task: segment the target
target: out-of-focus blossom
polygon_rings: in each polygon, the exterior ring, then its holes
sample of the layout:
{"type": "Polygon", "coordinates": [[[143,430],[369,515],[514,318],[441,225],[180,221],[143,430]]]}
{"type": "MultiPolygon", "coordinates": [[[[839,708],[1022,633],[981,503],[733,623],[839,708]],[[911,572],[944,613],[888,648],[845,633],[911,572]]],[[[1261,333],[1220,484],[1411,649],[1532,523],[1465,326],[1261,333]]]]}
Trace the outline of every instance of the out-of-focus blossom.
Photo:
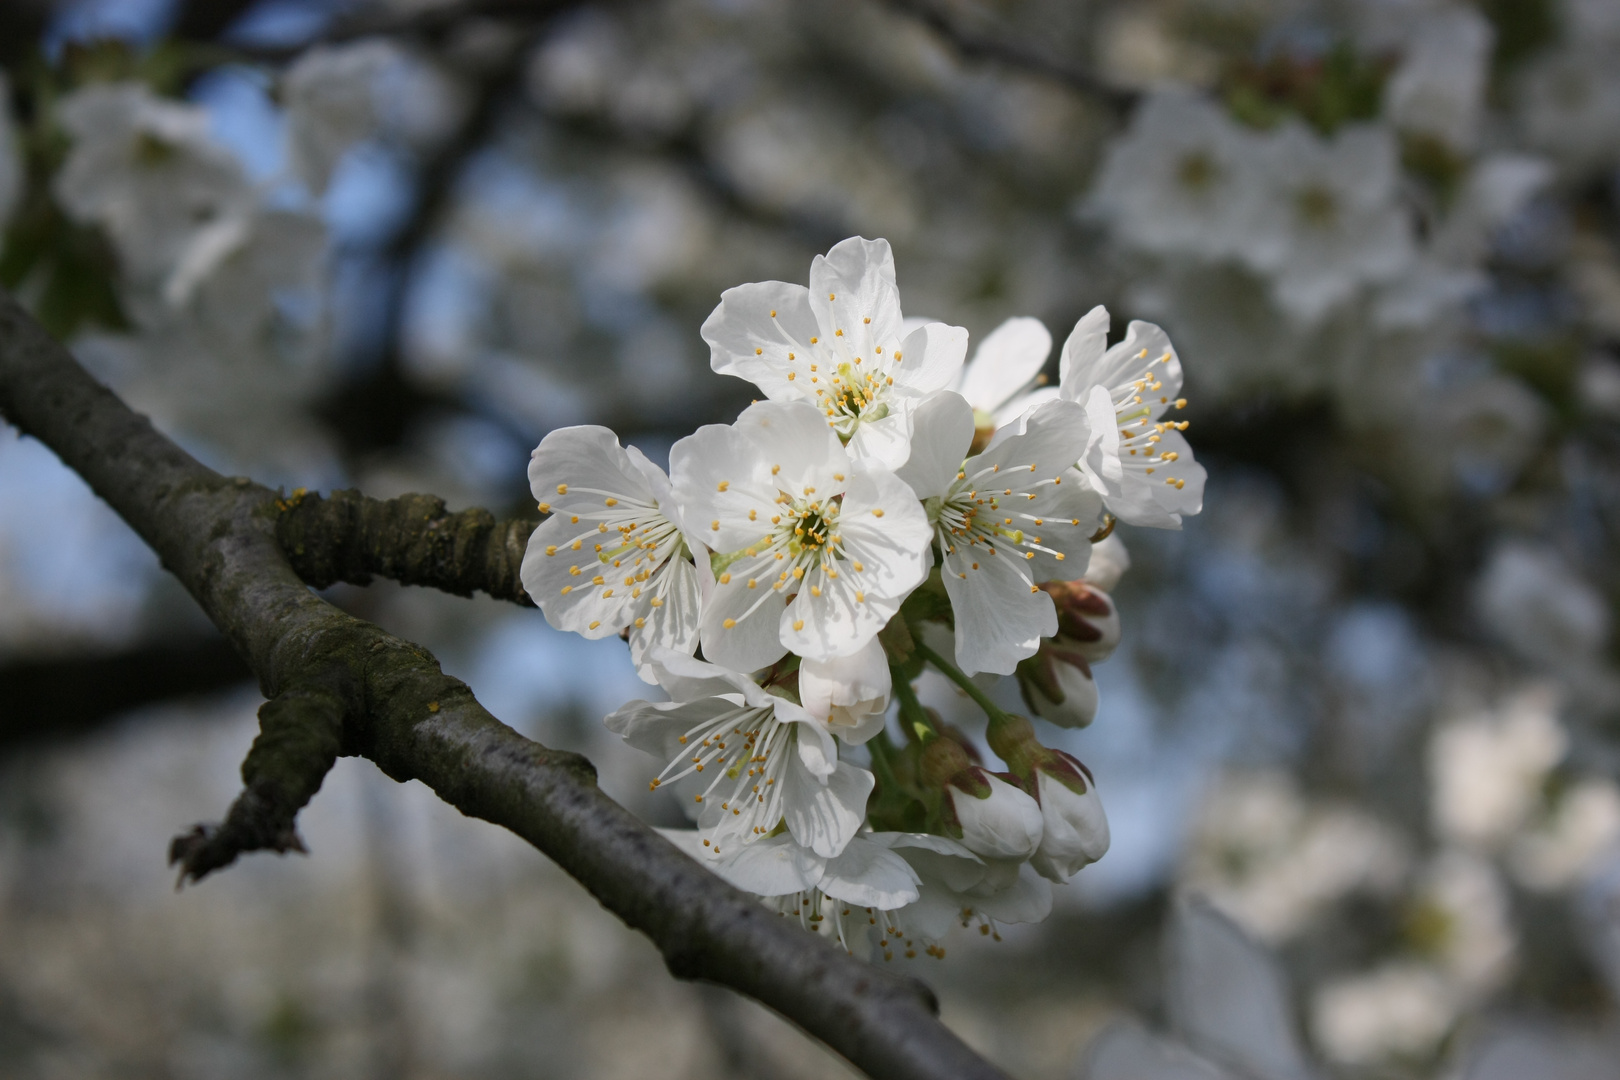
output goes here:
{"type": "Polygon", "coordinates": [[[1344,977],[1325,984],[1314,996],[1311,1004],[1312,1030],[1329,1059],[1347,1065],[1370,1065],[1401,1058],[1423,1057],[1433,1051],[1455,1023],[1460,1007],[1456,993],[1439,973],[1427,965],[1405,960],[1391,962],[1366,973],[1344,977]]]}
{"type": "Polygon", "coordinates": [[[1180,90],[1161,90],[1150,95],[1134,114],[1128,132],[1111,146],[1093,187],[1086,213],[1106,223],[1123,244],[1159,255],[1185,254],[1207,258],[1227,257],[1245,248],[1262,212],[1263,178],[1255,138],[1238,127],[1222,109],[1180,90]]]}
{"type": "Polygon", "coordinates": [[[248,213],[257,198],[238,160],[209,137],[209,116],[200,108],[159,98],[143,83],[97,84],[75,92],[59,104],[57,116],[75,142],[52,187],[63,208],[76,219],[101,225],[116,244],[125,273],[137,282],[161,283],[183,260],[192,246],[234,216],[248,213]]]}
{"type": "Polygon", "coordinates": [[[1468,150],[1475,144],[1482,111],[1494,31],[1485,17],[1475,9],[1461,4],[1447,4],[1421,17],[1407,38],[1400,64],[1385,86],[1384,113],[1400,130],[1441,140],[1456,150],[1468,150]]]}
{"type": "Polygon", "coordinates": [[[1180,877],[1182,890],[1200,894],[1262,941],[1279,943],[1297,936],[1334,901],[1356,893],[1389,897],[1404,877],[1408,860],[1402,839],[1389,827],[1350,806],[1308,804],[1285,773],[1249,771],[1224,775],[1201,804],[1180,877]]]}
{"type": "Polygon", "coordinates": [[[1611,619],[1603,599],[1550,548],[1518,540],[1501,541],[1491,556],[1476,586],[1476,605],[1491,632],[1529,658],[1560,670],[1592,663],[1608,639],[1611,619]]]}
{"type": "Polygon", "coordinates": [[[380,81],[388,69],[403,62],[397,46],[383,40],[367,40],[345,45],[317,45],[304,52],[283,76],[282,92],[286,107],[288,154],[292,169],[317,194],[324,192],[339,159],[357,143],[373,134],[378,124],[381,92],[380,81]]]}
{"type": "Polygon", "coordinates": [[[1613,53],[1578,42],[1568,47],[1550,50],[1530,62],[1517,79],[1516,115],[1525,140],[1532,148],[1550,154],[1571,176],[1582,180],[1610,165],[1620,145],[1620,71],[1613,62],[1613,53]]]}
{"type": "Polygon", "coordinates": [[[1476,855],[1459,850],[1442,851],[1423,872],[1407,919],[1406,934],[1410,946],[1437,966],[1470,1003],[1499,988],[1512,972],[1517,944],[1506,887],[1491,863],[1476,855]]]}
{"type": "Polygon", "coordinates": [[[1428,766],[1432,789],[1431,813],[1436,831],[1448,841],[1488,849],[1506,841],[1526,820],[1539,801],[1544,779],[1567,751],[1567,735],[1557,716],[1560,701],[1556,690],[1548,686],[1534,686],[1515,693],[1494,710],[1446,722],[1435,731],[1430,744],[1428,766]]]}
{"type": "Polygon", "coordinates": [[[1288,121],[1265,143],[1262,209],[1242,247],[1241,258],[1270,278],[1272,291],[1283,310],[1304,323],[1314,323],[1334,307],[1351,298],[1359,287],[1392,279],[1404,269],[1413,255],[1411,225],[1404,209],[1395,201],[1399,158],[1395,137],[1385,127],[1352,124],[1326,140],[1296,121],[1288,121]]]}
{"type": "Polygon", "coordinates": [[[1544,820],[1516,837],[1509,852],[1508,866],[1519,883],[1539,891],[1553,891],[1568,888],[1614,854],[1620,842],[1620,788],[1609,778],[1583,779],[1558,795],[1544,820]]]}

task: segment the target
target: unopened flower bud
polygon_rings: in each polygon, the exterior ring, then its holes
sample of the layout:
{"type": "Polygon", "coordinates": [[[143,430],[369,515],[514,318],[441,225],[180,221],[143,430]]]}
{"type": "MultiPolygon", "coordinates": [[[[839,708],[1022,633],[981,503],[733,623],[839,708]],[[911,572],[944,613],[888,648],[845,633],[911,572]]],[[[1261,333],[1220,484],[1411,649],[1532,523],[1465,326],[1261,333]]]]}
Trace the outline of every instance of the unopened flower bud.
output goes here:
{"type": "Polygon", "coordinates": [[[925,784],[942,790],[947,825],[959,830],[962,843],[977,855],[992,859],[1026,860],[1035,853],[1041,841],[1042,821],[1039,805],[1028,794],[975,763],[965,747],[947,735],[931,740],[922,752],[920,772],[925,784]]]}
{"type": "Polygon", "coordinates": [[[984,795],[965,789],[954,782],[946,785],[945,791],[962,832],[962,843],[975,854],[991,859],[1026,860],[1036,853],[1042,840],[1043,820],[1039,804],[1023,791],[976,765],[972,770],[984,795]]]}
{"type": "Polygon", "coordinates": [[[1067,753],[1041,745],[1029,720],[1013,714],[993,719],[987,734],[991,747],[1008,764],[1011,774],[1026,792],[1035,795],[1043,821],[1042,838],[1030,864],[1046,878],[1062,883],[1084,866],[1102,857],[1109,847],[1108,823],[1090,771],[1079,761],[1067,753]]]}
{"type": "Polygon", "coordinates": [[[1057,640],[1047,639],[1042,641],[1036,654],[1018,664],[1017,674],[1022,695],[1030,709],[1053,724],[1067,728],[1081,728],[1090,724],[1098,712],[1099,694],[1087,658],[1078,652],[1059,644],[1057,640]]]}
{"type": "Polygon", "coordinates": [[[1091,663],[1101,662],[1110,656],[1120,641],[1120,624],[1117,608],[1107,593],[1083,581],[1055,582],[1044,583],[1041,588],[1051,596],[1056,607],[1058,619],[1058,633],[1055,640],[1068,650],[1078,653],[1091,663]]]}
{"type": "Polygon", "coordinates": [[[1076,759],[1060,750],[1050,752],[1061,759],[1066,768],[1041,767],[1036,771],[1037,793],[1043,819],[1043,836],[1038,850],[1031,860],[1033,869],[1054,882],[1063,883],[1081,868],[1101,858],[1110,846],[1109,826],[1095,783],[1088,769],[1076,759]]]}

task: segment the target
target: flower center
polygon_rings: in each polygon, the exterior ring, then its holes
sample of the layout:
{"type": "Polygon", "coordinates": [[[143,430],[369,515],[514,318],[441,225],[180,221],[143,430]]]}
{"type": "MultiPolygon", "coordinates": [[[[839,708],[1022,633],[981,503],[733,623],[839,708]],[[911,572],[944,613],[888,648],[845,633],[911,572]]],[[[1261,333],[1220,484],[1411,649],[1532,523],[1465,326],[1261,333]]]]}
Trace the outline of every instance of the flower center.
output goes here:
{"type": "Polygon", "coordinates": [[[1338,216],[1338,200],[1332,191],[1320,185],[1312,184],[1297,192],[1295,199],[1296,208],[1301,221],[1308,226],[1321,229],[1329,228],[1336,223],[1338,216]]]}
{"type": "Polygon", "coordinates": [[[797,753],[795,725],[778,721],[774,709],[743,706],[698,723],[678,737],[682,750],[649,784],[649,791],[691,775],[709,773],[713,779],[693,800],[713,810],[717,797],[719,821],[705,830],[704,845],[719,854],[724,845],[735,840],[744,842],[769,835],[782,819],[782,776],[790,756],[797,753]]]}
{"type": "Polygon", "coordinates": [[[1220,166],[1207,151],[1200,149],[1188,153],[1182,156],[1177,165],[1176,176],[1182,187],[1194,193],[1202,193],[1215,183],[1221,172],[1220,166]]]}
{"type": "MultiPolygon", "coordinates": [[[[559,495],[570,492],[603,496],[602,510],[569,512],[570,522],[583,527],[577,535],[562,544],[547,546],[546,556],[553,557],[592,552],[569,568],[574,583],[562,587],[563,596],[583,587],[601,588],[604,600],[625,589],[632,600],[639,600],[645,588],[652,588],[651,607],[660,608],[671,585],[670,575],[658,573],[674,558],[687,552],[685,541],[676,527],[656,506],[623,495],[560,484],[559,495]]],[[[645,624],[642,617],[634,621],[638,628],[645,624]]],[[[549,504],[542,504],[541,510],[550,510],[549,504]]]]}
{"type": "Polygon", "coordinates": [[[830,379],[831,389],[821,395],[821,403],[826,416],[841,440],[847,443],[861,422],[880,420],[889,414],[889,407],[883,399],[892,380],[879,370],[862,370],[856,363],[845,362],[838,365],[836,372],[830,379]]]}

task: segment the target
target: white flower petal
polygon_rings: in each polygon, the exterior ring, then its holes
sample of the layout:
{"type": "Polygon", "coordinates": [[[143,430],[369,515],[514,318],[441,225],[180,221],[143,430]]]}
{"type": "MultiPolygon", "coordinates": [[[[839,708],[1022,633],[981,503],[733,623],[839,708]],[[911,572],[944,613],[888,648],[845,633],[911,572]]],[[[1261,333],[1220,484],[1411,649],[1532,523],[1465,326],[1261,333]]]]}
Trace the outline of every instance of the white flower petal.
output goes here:
{"type": "Polygon", "coordinates": [[[883,845],[863,836],[854,836],[839,856],[827,861],[819,887],[826,895],[850,904],[882,910],[892,910],[915,901],[919,895],[920,878],[906,861],[883,845]]]}
{"type": "Polygon", "coordinates": [[[911,399],[899,398],[891,402],[888,414],[877,420],[862,420],[856,427],[847,447],[850,458],[859,461],[866,461],[893,470],[901,468],[910,457],[913,434],[915,402],[911,399]]]}
{"type": "Polygon", "coordinates": [[[936,322],[926,324],[907,335],[903,342],[902,367],[896,369],[896,382],[904,381],[906,387],[919,394],[951,388],[958,379],[966,353],[968,334],[964,328],[936,322]]]}
{"type": "Polygon", "coordinates": [[[815,887],[823,880],[827,863],[824,858],[795,842],[791,835],[785,833],[733,847],[709,865],[712,870],[734,887],[764,897],[787,895],[815,887]]]}
{"type": "Polygon", "coordinates": [[[804,659],[799,670],[799,695],[806,711],[827,723],[830,730],[852,745],[863,742],[881,729],[883,713],[888,707],[892,684],[886,655],[878,639],[874,638],[852,656],[822,660],[804,659]],[[877,716],[877,724],[865,722],[877,716]]]}
{"type": "Polygon", "coordinates": [[[949,391],[937,391],[926,398],[917,406],[914,415],[909,459],[895,474],[910,486],[919,500],[944,494],[955,478],[970,447],[974,433],[973,409],[962,395],[949,391]]]}
{"type": "Polygon", "coordinates": [[[957,389],[974,410],[993,414],[1023,390],[1038,376],[1052,348],[1051,334],[1037,318],[1015,317],[1007,320],[985,337],[964,369],[957,389]]]}
{"type": "Polygon", "coordinates": [[[1078,393],[1098,381],[1090,375],[1098,366],[1105,352],[1106,340],[1111,321],[1110,314],[1104,306],[1097,305],[1079,319],[1063,345],[1060,355],[1060,386],[1070,400],[1079,400],[1068,392],[1071,387],[1078,393]]]}
{"type": "Polygon", "coordinates": [[[739,377],[755,383],[772,400],[813,400],[813,391],[805,384],[788,378],[790,372],[803,369],[802,358],[810,356],[810,339],[820,334],[806,287],[775,281],[745,284],[722,292],[721,301],[701,327],[701,335],[711,348],[711,367],[715,372],[739,377]]]}
{"type": "Polygon", "coordinates": [[[854,355],[871,355],[873,345],[889,343],[900,338],[902,317],[891,250],[887,240],[870,241],[854,236],[835,245],[826,256],[816,256],[810,270],[810,304],[824,336],[830,337],[842,330],[854,355]]]}
{"type": "Polygon", "coordinates": [[[783,800],[784,818],[795,840],[823,857],[831,858],[841,853],[864,821],[867,801],[875,784],[873,773],[841,761],[832,775],[823,782],[801,767],[790,766],[785,770],[783,800]]]}
{"type": "Polygon", "coordinates": [[[781,471],[772,473],[775,484],[785,490],[796,493],[807,487],[824,494],[834,494],[839,488],[835,475],[849,471],[850,458],[823,416],[812,406],[800,403],[763,401],[754,403],[740,415],[734,427],[755,444],[764,461],[781,471]]]}

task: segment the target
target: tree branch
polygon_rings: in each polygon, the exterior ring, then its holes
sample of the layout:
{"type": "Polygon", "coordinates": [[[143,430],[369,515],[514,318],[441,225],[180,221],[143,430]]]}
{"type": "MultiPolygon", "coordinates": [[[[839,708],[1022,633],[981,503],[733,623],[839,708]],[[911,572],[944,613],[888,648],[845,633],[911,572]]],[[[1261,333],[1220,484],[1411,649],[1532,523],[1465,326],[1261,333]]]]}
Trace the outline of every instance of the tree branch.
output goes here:
{"type": "Polygon", "coordinates": [[[183,875],[194,880],[250,849],[296,849],[292,817],[316,789],[337,753],[365,755],[395,780],[420,779],[459,811],[507,827],[552,858],[619,917],[655,941],[674,976],[719,982],[775,1008],[873,1077],[936,1080],[1001,1076],[937,1021],[933,996],[921,983],[871,968],[799,929],[712,875],[600,792],[589,762],[525,739],[482,709],[467,686],[443,674],[431,654],[339,611],[313,594],[283,557],[275,534],[281,499],[246,478],[224,478],[196,462],[93,379],[11,299],[0,293],[0,415],[56,452],[144,538],[258,674],[268,702],[261,712],[261,731],[243,767],[245,789],[222,826],[194,831],[176,844],[183,875]]]}
{"type": "Polygon", "coordinates": [[[528,538],[539,521],[498,521],[488,510],[472,509],[453,514],[446,511],[443,499],[426,494],[379,501],[352,490],[335,492],[326,498],[298,493],[288,499],[276,526],[277,539],[296,573],[309,584],[321,589],[340,581],[358,585],[369,585],[374,575],[466,597],[480,590],[494,598],[534,607],[518,577],[528,538]]]}
{"type": "Polygon", "coordinates": [[[975,32],[949,13],[939,0],[880,0],[887,6],[928,26],[942,37],[964,58],[992,61],[1057,82],[1098,101],[1116,111],[1123,111],[1136,101],[1137,93],[1111,84],[1089,69],[1066,63],[1039,50],[1001,36],[975,32]]]}

